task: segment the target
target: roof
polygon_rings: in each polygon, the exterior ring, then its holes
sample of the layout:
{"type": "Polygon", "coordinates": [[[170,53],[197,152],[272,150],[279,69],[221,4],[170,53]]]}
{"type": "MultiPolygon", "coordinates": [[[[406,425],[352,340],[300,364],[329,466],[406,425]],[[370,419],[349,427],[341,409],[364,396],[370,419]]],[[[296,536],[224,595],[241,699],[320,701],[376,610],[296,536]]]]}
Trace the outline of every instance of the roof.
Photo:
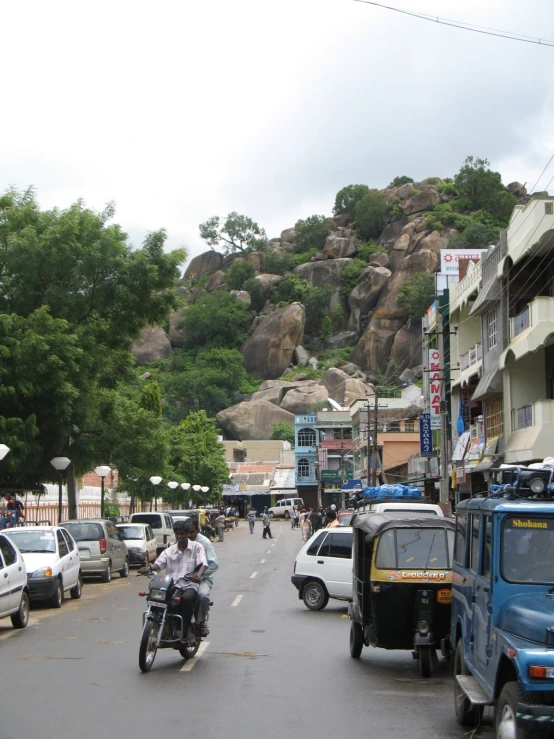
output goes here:
{"type": "Polygon", "coordinates": [[[353,529],[360,529],[368,535],[365,538],[366,542],[371,543],[376,536],[389,529],[404,528],[420,529],[440,528],[454,530],[455,526],[454,521],[446,518],[435,517],[419,518],[409,518],[399,512],[395,514],[390,511],[385,514],[376,513],[360,514],[356,515],[351,522],[353,529]]]}
{"type": "Polygon", "coordinates": [[[237,463],[235,474],[267,473],[271,473],[275,468],[275,464],[251,463],[237,463]]]}
{"type": "Polygon", "coordinates": [[[291,492],[296,492],[295,467],[279,467],[281,468],[276,468],[271,490],[271,494],[291,494],[291,492]]]}
{"type": "Polygon", "coordinates": [[[530,498],[518,498],[511,500],[504,497],[497,498],[489,497],[476,497],[462,501],[457,504],[456,511],[460,512],[466,509],[470,511],[477,510],[486,510],[490,511],[495,510],[502,513],[529,514],[537,513],[542,515],[547,514],[554,515],[554,501],[551,501],[543,499],[539,500],[530,498]]]}

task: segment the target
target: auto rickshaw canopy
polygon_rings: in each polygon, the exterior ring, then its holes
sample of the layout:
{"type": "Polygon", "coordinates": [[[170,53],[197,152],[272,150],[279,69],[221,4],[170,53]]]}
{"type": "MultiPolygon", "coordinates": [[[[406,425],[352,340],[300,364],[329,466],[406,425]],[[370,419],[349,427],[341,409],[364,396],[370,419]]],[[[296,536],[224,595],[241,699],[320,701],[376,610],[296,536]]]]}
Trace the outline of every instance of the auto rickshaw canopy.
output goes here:
{"type": "Polygon", "coordinates": [[[375,538],[379,535],[390,529],[398,529],[402,528],[415,529],[438,529],[455,530],[455,524],[453,520],[437,516],[421,518],[412,518],[406,517],[405,513],[400,512],[375,513],[357,514],[352,520],[350,525],[355,529],[363,531],[366,534],[365,539],[366,544],[372,545],[375,538]]]}

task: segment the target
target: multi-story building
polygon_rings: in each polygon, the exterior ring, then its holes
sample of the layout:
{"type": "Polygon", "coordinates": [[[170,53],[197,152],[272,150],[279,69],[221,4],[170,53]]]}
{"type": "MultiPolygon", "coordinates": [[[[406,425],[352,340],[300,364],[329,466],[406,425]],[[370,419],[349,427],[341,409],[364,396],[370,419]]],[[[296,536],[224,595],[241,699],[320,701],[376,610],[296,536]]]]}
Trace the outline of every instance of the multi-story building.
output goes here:
{"type": "Polygon", "coordinates": [[[352,420],[349,411],[329,410],[317,411],[317,418],[315,426],[319,433],[318,456],[318,464],[316,469],[319,485],[319,495],[322,505],[327,508],[332,504],[342,507],[345,505],[345,494],[343,487],[347,481],[353,479],[352,438],[352,420]]]}
{"type": "Polygon", "coordinates": [[[318,481],[316,472],[318,460],[317,449],[319,442],[319,432],[316,428],[317,414],[315,412],[295,416],[295,457],[296,485],[298,496],[303,498],[306,505],[315,508],[318,504],[318,481]]]}

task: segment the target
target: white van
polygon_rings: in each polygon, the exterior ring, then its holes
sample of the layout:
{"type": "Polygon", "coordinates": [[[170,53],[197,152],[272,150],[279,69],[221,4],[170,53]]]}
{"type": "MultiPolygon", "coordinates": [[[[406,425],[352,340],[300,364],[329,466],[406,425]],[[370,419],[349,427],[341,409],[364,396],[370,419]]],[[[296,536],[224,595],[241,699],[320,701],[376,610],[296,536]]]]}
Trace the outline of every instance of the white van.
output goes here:
{"type": "Polygon", "coordinates": [[[274,506],[268,509],[268,515],[271,517],[283,517],[288,520],[290,517],[293,507],[299,510],[304,506],[303,498],[287,498],[278,501],[274,506]]]}
{"type": "Polygon", "coordinates": [[[166,512],[144,512],[140,513],[132,513],[129,519],[129,523],[138,523],[149,524],[156,538],[156,552],[158,556],[167,547],[175,544],[176,540],[173,530],[173,521],[171,515],[166,512]]]}

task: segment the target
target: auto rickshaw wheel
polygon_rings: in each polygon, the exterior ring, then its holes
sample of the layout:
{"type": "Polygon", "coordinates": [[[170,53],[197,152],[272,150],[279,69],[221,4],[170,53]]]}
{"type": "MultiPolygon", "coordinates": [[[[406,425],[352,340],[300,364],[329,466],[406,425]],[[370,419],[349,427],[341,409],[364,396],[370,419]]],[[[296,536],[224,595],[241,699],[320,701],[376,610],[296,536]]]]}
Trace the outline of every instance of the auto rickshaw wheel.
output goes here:
{"type": "Polygon", "coordinates": [[[418,646],[418,660],[420,672],[423,678],[430,678],[432,675],[432,669],[433,649],[428,646],[418,646]]]}
{"type": "Polygon", "coordinates": [[[325,588],[319,581],[310,581],[303,588],[302,596],[304,603],[308,609],[316,611],[324,609],[328,603],[329,597],[325,588]]]}
{"type": "Polygon", "coordinates": [[[471,703],[469,699],[456,680],[456,675],[471,675],[471,673],[464,663],[463,652],[462,639],[460,638],[457,643],[455,652],[453,668],[454,680],[454,689],[455,711],[457,720],[460,725],[473,728],[477,726],[481,723],[483,712],[483,706],[475,705],[471,703]]]}
{"type": "Polygon", "coordinates": [[[361,626],[359,623],[352,621],[350,631],[350,654],[352,658],[356,659],[360,658],[363,647],[363,631],[361,626]]]}

